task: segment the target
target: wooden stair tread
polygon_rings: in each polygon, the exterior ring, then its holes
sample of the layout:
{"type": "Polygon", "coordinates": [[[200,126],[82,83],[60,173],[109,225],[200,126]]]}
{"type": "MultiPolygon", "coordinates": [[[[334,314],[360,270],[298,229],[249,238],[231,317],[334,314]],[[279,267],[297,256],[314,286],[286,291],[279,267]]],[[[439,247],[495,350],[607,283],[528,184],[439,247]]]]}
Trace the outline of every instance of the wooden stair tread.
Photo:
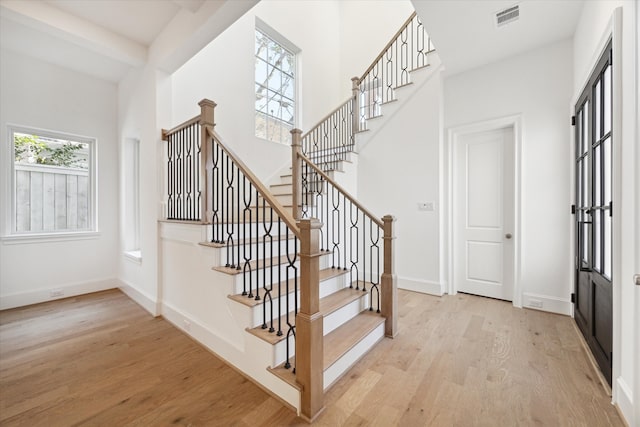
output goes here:
{"type": "MultiPolygon", "coordinates": [[[[245,295],[239,294],[229,295],[229,298],[242,304],[247,306],[252,307],[262,304],[263,300],[255,300],[255,298],[249,298],[245,295]]],[[[341,275],[347,274],[347,271],[329,268],[319,271],[319,279],[321,282],[341,275]]],[[[276,299],[280,297],[280,293],[277,284],[274,284],[272,292],[272,299],[276,299]]],[[[294,279],[289,279],[289,293],[293,292],[294,279]]],[[[280,289],[284,294],[286,291],[286,286],[287,282],[283,281],[281,284],[280,289]]],[[[261,299],[264,294],[264,290],[261,287],[261,299]]]]}
{"type": "MultiPolygon", "coordinates": [[[[324,317],[342,307],[362,297],[365,293],[349,288],[344,288],[320,300],[320,311],[324,317]]],[[[286,338],[286,330],[288,329],[287,318],[287,313],[278,319],[274,319],[273,324],[277,330],[278,320],[282,328],[283,334],[279,336],[274,332],[269,332],[269,328],[263,329],[261,325],[253,328],[245,328],[248,332],[269,343],[274,345],[286,338]]],[[[293,312],[289,312],[289,320],[292,325],[295,325],[295,317],[293,312]]],[[[243,297],[251,301],[254,299],[243,297]]],[[[237,300],[235,295],[232,299],[237,300]]],[[[267,326],[271,326],[270,321],[267,326]]]]}
{"type": "MultiPolygon", "coordinates": [[[[234,239],[232,243],[228,246],[235,246],[247,244],[262,243],[265,241],[264,236],[259,237],[255,237],[250,239],[234,239]]],[[[216,248],[225,248],[229,245],[222,243],[205,241],[203,242],[199,242],[199,245],[216,248]]],[[[279,243],[278,236],[272,236],[273,240],[273,244],[279,243]]],[[[291,234],[288,240],[295,240],[295,235],[291,234]]],[[[286,237],[279,240],[282,241],[287,241],[286,237]]]]}
{"type": "Polygon", "coordinates": [[[329,315],[344,306],[362,297],[365,293],[361,290],[357,290],[354,288],[350,288],[346,287],[325,297],[320,300],[320,312],[325,316],[329,315]]]}
{"type": "MultiPolygon", "coordinates": [[[[292,368],[288,369],[284,368],[284,363],[274,368],[267,368],[267,370],[283,380],[290,385],[294,387],[300,391],[302,391],[302,385],[296,381],[296,376],[292,368]]],[[[291,363],[293,364],[293,360],[291,363]]]]}
{"type": "MultiPolygon", "coordinates": [[[[323,371],[325,371],[376,328],[385,321],[384,317],[374,312],[364,311],[357,316],[324,337],[323,350],[323,371]]],[[[272,373],[296,388],[301,389],[301,385],[296,382],[293,369],[285,369],[283,363],[274,368],[266,368],[272,373]]],[[[289,361],[293,367],[296,358],[292,357],[289,361]]]]}
{"type": "Polygon", "coordinates": [[[385,322],[385,318],[374,311],[363,311],[358,315],[333,331],[324,337],[323,358],[323,369],[326,370],[376,328],[381,324],[385,322]]]}
{"type": "MultiPolygon", "coordinates": [[[[284,256],[264,259],[253,260],[249,262],[249,267],[254,270],[258,264],[262,265],[266,261],[268,265],[276,265],[284,263],[288,263],[288,258],[285,254],[284,256]]],[[[231,275],[235,275],[243,273],[244,265],[244,260],[240,260],[240,269],[222,266],[220,267],[212,267],[212,270],[218,271],[224,273],[231,275]]],[[[296,262],[300,258],[296,256],[296,262]]]]}

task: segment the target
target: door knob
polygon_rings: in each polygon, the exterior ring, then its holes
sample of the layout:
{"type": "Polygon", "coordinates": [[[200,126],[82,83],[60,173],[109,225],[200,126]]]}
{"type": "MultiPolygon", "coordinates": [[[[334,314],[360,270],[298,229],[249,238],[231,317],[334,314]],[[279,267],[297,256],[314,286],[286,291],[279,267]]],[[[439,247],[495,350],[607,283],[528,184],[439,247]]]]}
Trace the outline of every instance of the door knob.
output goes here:
{"type": "Polygon", "coordinates": [[[510,239],[512,238],[512,234],[510,233],[506,233],[508,234],[505,234],[506,239],[510,239]]]}

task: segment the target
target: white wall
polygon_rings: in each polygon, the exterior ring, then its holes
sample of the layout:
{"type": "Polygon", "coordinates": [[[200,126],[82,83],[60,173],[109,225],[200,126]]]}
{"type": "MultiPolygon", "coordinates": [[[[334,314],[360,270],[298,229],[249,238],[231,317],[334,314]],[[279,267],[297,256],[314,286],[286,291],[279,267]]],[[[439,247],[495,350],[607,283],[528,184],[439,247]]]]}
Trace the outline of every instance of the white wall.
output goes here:
{"type": "Polygon", "coordinates": [[[429,293],[442,294],[439,276],[439,217],[438,210],[439,188],[439,158],[441,107],[441,84],[437,55],[430,58],[433,68],[412,74],[413,81],[420,73],[420,82],[397,91],[398,102],[382,106],[382,118],[369,121],[370,131],[358,135],[357,142],[359,148],[358,169],[358,198],[367,208],[381,217],[390,214],[396,216],[396,273],[399,287],[429,293]],[[418,211],[418,202],[434,202],[435,212],[418,211]]]}
{"type": "Polygon", "coordinates": [[[570,115],[568,109],[572,88],[572,44],[570,39],[492,64],[448,77],[444,81],[444,127],[449,128],[518,114],[522,116],[521,189],[521,260],[519,278],[525,307],[530,296],[543,301],[544,307],[569,314],[572,283],[570,230],[572,226],[570,211],[571,202],[571,163],[569,132],[570,115]]]}
{"type": "Polygon", "coordinates": [[[363,0],[359,1],[340,1],[340,94],[341,100],[346,100],[351,94],[351,77],[362,77],[362,75],[415,9],[410,0],[363,0]]]}
{"type": "Polygon", "coordinates": [[[222,138],[261,179],[266,180],[290,160],[291,153],[289,145],[270,142],[255,137],[255,127],[254,50],[256,17],[261,19],[300,49],[297,77],[302,84],[302,92],[298,97],[300,114],[297,127],[307,130],[342,101],[339,97],[339,9],[337,1],[313,1],[295,2],[271,0],[261,2],[252,9],[173,74],[173,107],[172,122],[168,127],[178,124],[198,114],[199,110],[197,103],[204,98],[209,98],[218,104],[215,111],[216,129],[222,138]]]}
{"type": "MultiPolygon", "coordinates": [[[[121,282],[122,290],[153,314],[158,315],[161,296],[159,289],[158,262],[159,243],[158,238],[158,219],[162,218],[160,206],[163,170],[161,169],[162,153],[161,128],[171,126],[164,123],[170,123],[170,77],[148,65],[140,69],[132,71],[118,86],[119,135],[120,153],[125,153],[123,147],[128,138],[140,140],[140,241],[141,261],[136,261],[126,256],[124,226],[120,230],[120,245],[115,255],[118,262],[118,276],[121,282]]],[[[120,200],[124,202],[124,189],[121,185],[120,200]]],[[[125,210],[121,209],[120,214],[124,223],[125,210]]],[[[119,163],[122,167],[124,160],[121,156],[119,163]]]]}
{"type": "Polygon", "coordinates": [[[638,75],[637,63],[638,27],[637,2],[617,0],[613,1],[586,1],[574,38],[574,83],[573,100],[577,99],[583,89],[608,38],[613,34],[614,68],[614,169],[617,173],[614,179],[613,202],[614,210],[613,277],[614,302],[613,397],[630,425],[640,425],[639,413],[640,397],[640,379],[634,381],[634,375],[639,377],[640,343],[639,326],[634,317],[640,310],[639,292],[632,282],[633,275],[640,266],[640,249],[637,243],[640,226],[638,222],[638,189],[640,185],[638,177],[638,93],[637,83],[638,75]],[[621,15],[615,19],[616,7],[621,15]],[[618,79],[620,91],[615,93],[618,79]]]}
{"type": "Polygon", "coordinates": [[[0,53],[0,128],[3,136],[0,144],[2,167],[0,195],[2,201],[1,224],[5,224],[8,211],[7,195],[10,191],[10,142],[7,136],[7,124],[15,124],[97,138],[98,182],[97,192],[99,236],[84,240],[27,243],[3,241],[0,245],[0,308],[29,304],[48,300],[52,289],[61,289],[66,296],[115,287],[116,265],[113,255],[118,242],[118,188],[116,131],[117,127],[117,92],[114,84],[3,49],[0,53]]]}

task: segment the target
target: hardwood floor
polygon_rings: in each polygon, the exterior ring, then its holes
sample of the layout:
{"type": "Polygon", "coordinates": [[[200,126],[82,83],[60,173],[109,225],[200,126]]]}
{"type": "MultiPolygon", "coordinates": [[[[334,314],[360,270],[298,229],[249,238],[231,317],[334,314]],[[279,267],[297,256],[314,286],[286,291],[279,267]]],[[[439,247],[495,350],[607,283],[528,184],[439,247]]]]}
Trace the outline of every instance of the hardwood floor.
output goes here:
{"type": "MultiPolygon", "coordinates": [[[[570,318],[531,310],[515,309],[509,303],[461,294],[440,298],[399,290],[399,334],[394,340],[384,340],[327,393],[326,408],[314,425],[429,426],[620,426],[624,424],[595,376],[570,318]]],[[[157,426],[172,425],[195,426],[272,426],[304,424],[291,411],[164,320],[154,319],[119,291],[106,292],[0,312],[0,426],[36,426],[157,426]]]]}

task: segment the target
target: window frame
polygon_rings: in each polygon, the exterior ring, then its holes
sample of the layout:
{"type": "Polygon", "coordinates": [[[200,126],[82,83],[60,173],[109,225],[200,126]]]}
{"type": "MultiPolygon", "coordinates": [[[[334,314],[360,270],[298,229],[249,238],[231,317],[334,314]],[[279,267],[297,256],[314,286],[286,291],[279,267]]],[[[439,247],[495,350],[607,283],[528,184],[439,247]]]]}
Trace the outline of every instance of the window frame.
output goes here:
{"type": "Polygon", "coordinates": [[[7,181],[4,213],[5,217],[4,229],[0,239],[6,244],[17,243],[47,241],[58,241],[92,239],[100,235],[98,226],[97,173],[98,139],[93,137],[17,124],[7,124],[6,134],[8,142],[6,152],[6,173],[5,177],[7,181]],[[15,156],[15,140],[13,136],[17,133],[35,135],[47,138],[60,139],[89,144],[89,151],[87,160],[88,166],[88,213],[87,217],[88,225],[85,229],[75,231],[68,229],[57,231],[17,231],[17,202],[15,156]]]}
{"type": "MultiPolygon", "coordinates": [[[[269,138],[268,132],[265,137],[257,134],[257,117],[260,111],[255,108],[256,101],[255,97],[257,93],[255,87],[259,84],[256,78],[256,61],[259,59],[255,52],[255,42],[256,32],[260,32],[265,36],[293,55],[293,60],[294,64],[293,69],[293,120],[292,129],[298,127],[300,112],[300,58],[299,58],[301,50],[296,46],[263,21],[256,17],[254,32],[254,52],[253,56],[254,60],[254,68],[253,73],[254,77],[254,137],[271,142],[289,145],[291,138],[285,135],[282,140],[277,140],[269,138]]],[[[263,113],[268,118],[270,117],[282,123],[286,123],[278,117],[263,113]]],[[[278,91],[278,96],[287,96],[278,91]]]]}

